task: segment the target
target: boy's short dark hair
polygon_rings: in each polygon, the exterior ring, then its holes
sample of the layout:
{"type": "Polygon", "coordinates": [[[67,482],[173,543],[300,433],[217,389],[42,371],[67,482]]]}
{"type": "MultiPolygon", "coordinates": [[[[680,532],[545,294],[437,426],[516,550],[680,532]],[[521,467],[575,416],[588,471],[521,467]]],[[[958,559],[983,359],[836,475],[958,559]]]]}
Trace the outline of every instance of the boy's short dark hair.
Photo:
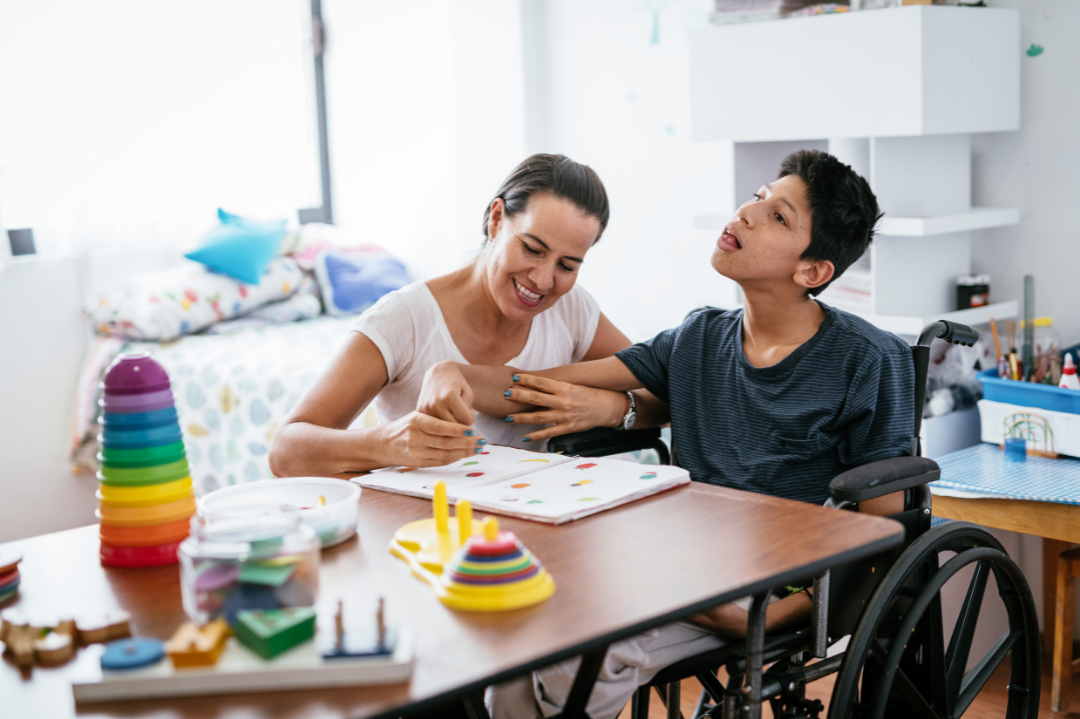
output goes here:
{"type": "Polygon", "coordinates": [[[835,269],[832,280],[810,290],[809,295],[816,296],[864,254],[872,241],[875,226],[882,216],[875,196],[866,180],[832,155],[821,151],[804,149],[788,155],[782,163],[778,179],[790,175],[797,175],[807,184],[807,198],[811,213],[811,240],[801,259],[832,261],[835,269]]]}

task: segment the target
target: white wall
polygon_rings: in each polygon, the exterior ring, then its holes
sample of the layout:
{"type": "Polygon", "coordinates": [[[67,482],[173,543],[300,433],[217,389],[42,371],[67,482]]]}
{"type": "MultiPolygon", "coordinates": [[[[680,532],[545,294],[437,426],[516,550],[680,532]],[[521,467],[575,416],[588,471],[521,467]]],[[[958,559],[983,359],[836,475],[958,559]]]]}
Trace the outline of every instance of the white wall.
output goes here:
{"type": "MultiPolygon", "coordinates": [[[[1044,47],[1041,55],[1021,57],[1021,129],[1017,132],[973,135],[972,199],[975,206],[1019,206],[1021,213],[1020,225],[973,233],[972,247],[973,271],[990,274],[992,298],[1023,300],[1023,276],[1030,273],[1035,279],[1035,315],[1054,317],[1055,333],[1064,347],[1080,342],[1080,303],[1075,292],[1080,265],[1080,243],[1074,218],[1077,201],[1077,164],[1080,159],[1080,75],[1080,47],[1075,40],[1080,28],[1080,5],[1070,0],[991,0],[992,7],[1012,7],[1021,10],[1021,53],[1034,44],[1044,47]]],[[[1020,560],[1042,614],[1042,575],[1040,539],[1022,537],[1020,560]]]]}
{"type": "Polygon", "coordinates": [[[1074,290],[1080,266],[1080,244],[1074,210],[1077,204],[1077,164],[1080,159],[1080,130],[1076,121],[1080,114],[1080,45],[1075,41],[1080,27],[1080,5],[1070,0],[992,0],[994,7],[1016,7],[1021,13],[1022,51],[1034,43],[1045,48],[1041,56],[1022,56],[1021,131],[973,136],[973,200],[976,205],[1018,206],[1021,211],[1020,225],[975,233],[973,240],[973,270],[990,274],[992,296],[1001,299],[1023,299],[1023,275],[1035,276],[1037,316],[1051,315],[1064,346],[1080,342],[1080,304],[1074,290]]]}
{"type": "Polygon", "coordinates": [[[418,278],[432,277],[461,265],[479,249],[482,213],[504,177],[525,157],[525,105],[520,4],[495,0],[406,0],[399,2],[329,0],[323,4],[328,36],[326,63],[329,129],[336,223],[358,239],[383,245],[404,259],[418,278]]]}
{"type": "Polygon", "coordinates": [[[731,143],[694,143],[690,140],[686,29],[706,21],[711,4],[708,0],[685,0],[666,3],[628,3],[621,0],[596,0],[586,3],[569,0],[543,0],[540,8],[526,3],[528,61],[544,63],[542,71],[526,68],[530,95],[540,99],[529,103],[529,151],[561,152],[594,168],[606,185],[612,208],[611,222],[603,238],[587,257],[579,280],[596,296],[604,313],[635,341],[677,324],[689,310],[702,305],[731,306],[736,300],[733,284],[717,275],[708,263],[717,233],[692,229],[692,216],[719,210],[730,191],[719,168],[730,163],[731,143]],[[660,22],[654,36],[654,19],[660,22]]]}

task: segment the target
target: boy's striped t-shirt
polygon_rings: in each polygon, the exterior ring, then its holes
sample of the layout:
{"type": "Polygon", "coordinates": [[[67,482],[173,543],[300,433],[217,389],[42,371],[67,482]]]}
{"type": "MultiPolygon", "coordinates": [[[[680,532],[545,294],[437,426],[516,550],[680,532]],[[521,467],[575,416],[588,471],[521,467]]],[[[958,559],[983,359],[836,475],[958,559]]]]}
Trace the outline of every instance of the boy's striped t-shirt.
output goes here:
{"type": "Polygon", "coordinates": [[[880,459],[910,454],[914,420],[914,371],[910,349],[903,341],[857,317],[821,303],[826,316],[815,335],[778,364],[760,369],[749,364],[742,347],[742,311],[705,310],[692,315],[680,326],[616,354],[647,389],[670,405],[673,440],[679,463],[690,472],[693,480],[819,504],[827,500],[830,480],[848,469],[880,459]]]}

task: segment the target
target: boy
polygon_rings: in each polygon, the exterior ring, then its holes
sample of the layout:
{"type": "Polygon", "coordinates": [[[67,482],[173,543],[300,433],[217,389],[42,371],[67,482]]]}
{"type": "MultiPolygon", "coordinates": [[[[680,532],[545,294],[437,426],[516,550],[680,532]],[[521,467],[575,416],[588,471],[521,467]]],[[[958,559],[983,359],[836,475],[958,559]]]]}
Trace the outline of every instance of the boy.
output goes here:
{"type": "MultiPolygon", "coordinates": [[[[814,297],[866,251],[881,213],[866,181],[829,154],[804,149],[785,158],[777,180],[766,185],[736,212],[716,243],[711,265],[721,274],[740,283],[745,308],[732,312],[702,311],[687,318],[682,325],[607,358],[520,376],[510,367],[482,367],[444,363],[429,371],[418,409],[469,425],[473,408],[486,414],[507,415],[507,421],[544,423],[544,411],[510,415],[528,405],[558,406],[561,382],[622,391],[646,388],[668,405],[677,457],[694,480],[820,504],[827,500],[829,482],[845,470],[868,462],[911,453],[914,373],[910,350],[904,342],[860,319],[817,302],[814,297]]],[[[616,717],[636,688],[668,664],[723,644],[716,633],[735,638],[745,634],[747,602],[729,604],[611,646],[587,709],[593,718],[616,717]]],[[[576,669],[570,661],[495,688],[492,701],[495,718],[554,714],[566,697],[576,669]]],[[[767,612],[767,631],[794,624],[808,616],[811,602],[803,591],[771,603],[767,612]]],[[[669,417],[637,417],[634,427],[657,426],[669,417]]],[[[534,440],[562,433],[557,425],[530,434],[534,440]]],[[[611,425],[625,426],[632,415],[629,406],[623,417],[612,417],[611,425]]]]}

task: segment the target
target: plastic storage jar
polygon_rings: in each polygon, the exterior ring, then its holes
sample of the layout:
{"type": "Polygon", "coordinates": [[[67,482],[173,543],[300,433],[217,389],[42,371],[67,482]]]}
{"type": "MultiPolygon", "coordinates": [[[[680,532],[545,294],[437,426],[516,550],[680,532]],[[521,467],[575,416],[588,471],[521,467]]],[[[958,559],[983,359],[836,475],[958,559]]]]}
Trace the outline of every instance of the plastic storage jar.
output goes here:
{"type": "Polygon", "coordinates": [[[190,536],[180,544],[179,553],[183,607],[193,622],[201,625],[223,616],[232,627],[239,611],[247,609],[273,609],[314,605],[317,599],[320,543],[316,533],[292,512],[272,516],[220,519],[197,516],[192,519],[190,536]]]}

